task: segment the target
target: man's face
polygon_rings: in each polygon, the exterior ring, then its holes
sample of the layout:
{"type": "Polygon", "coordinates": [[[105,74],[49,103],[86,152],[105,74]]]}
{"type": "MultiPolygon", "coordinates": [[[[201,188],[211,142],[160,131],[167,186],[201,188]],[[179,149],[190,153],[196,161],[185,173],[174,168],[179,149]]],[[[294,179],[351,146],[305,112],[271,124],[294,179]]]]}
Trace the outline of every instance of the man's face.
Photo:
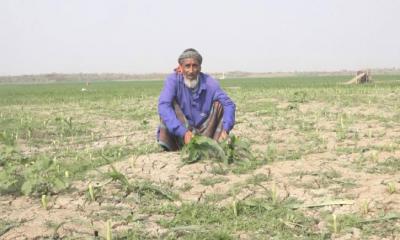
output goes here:
{"type": "Polygon", "coordinates": [[[181,68],[184,76],[189,80],[196,80],[199,73],[201,70],[201,66],[197,60],[198,59],[190,58],[185,58],[187,59],[183,59],[182,63],[180,65],[181,68]]]}

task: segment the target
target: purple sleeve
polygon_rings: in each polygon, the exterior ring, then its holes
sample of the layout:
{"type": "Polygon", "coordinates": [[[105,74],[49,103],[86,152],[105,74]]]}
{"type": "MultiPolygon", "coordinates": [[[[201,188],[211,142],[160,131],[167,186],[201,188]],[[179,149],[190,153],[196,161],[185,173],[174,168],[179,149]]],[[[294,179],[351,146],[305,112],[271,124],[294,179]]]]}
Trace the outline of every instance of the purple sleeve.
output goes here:
{"type": "Polygon", "coordinates": [[[164,122],[169,132],[176,136],[183,137],[187,130],[183,124],[179,120],[176,116],[173,106],[173,101],[176,96],[176,84],[177,80],[174,75],[170,75],[165,81],[164,87],[160,94],[158,106],[158,111],[161,118],[164,122]]]}
{"type": "Polygon", "coordinates": [[[223,117],[223,129],[229,133],[232,129],[234,125],[235,121],[235,114],[236,106],[234,103],[220,87],[219,84],[215,92],[214,99],[214,100],[218,100],[223,106],[224,110],[223,117]]]}

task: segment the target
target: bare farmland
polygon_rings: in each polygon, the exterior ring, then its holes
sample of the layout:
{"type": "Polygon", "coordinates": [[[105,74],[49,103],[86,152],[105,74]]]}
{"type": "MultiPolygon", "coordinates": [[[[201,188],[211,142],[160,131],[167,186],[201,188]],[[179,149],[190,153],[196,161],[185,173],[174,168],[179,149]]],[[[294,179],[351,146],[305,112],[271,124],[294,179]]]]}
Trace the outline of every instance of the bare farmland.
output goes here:
{"type": "Polygon", "coordinates": [[[78,238],[149,239],[398,239],[400,235],[400,174],[400,98],[399,75],[377,75],[371,84],[354,86],[341,84],[350,76],[309,76],[256,79],[228,79],[220,83],[237,104],[237,122],[233,131],[234,135],[250,143],[254,159],[241,163],[226,164],[205,159],[193,164],[183,165],[180,153],[162,152],[155,142],[155,130],[158,124],[157,99],[163,82],[137,82],[82,84],[2,85],[0,89],[0,211],[0,238],[6,239],[78,238]]]}

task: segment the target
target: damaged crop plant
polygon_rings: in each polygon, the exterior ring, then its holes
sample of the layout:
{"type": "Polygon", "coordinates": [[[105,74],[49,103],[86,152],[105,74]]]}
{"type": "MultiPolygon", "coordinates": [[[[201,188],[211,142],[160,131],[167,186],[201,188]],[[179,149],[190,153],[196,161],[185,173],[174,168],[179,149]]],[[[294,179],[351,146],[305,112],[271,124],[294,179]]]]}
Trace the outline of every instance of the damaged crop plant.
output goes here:
{"type": "Polygon", "coordinates": [[[0,154],[0,165],[3,169],[0,173],[0,192],[4,194],[13,194],[17,195],[22,194],[36,196],[36,197],[49,194],[55,194],[69,187],[69,178],[65,174],[65,172],[56,159],[52,159],[44,155],[40,155],[35,158],[28,158],[23,156],[11,146],[6,146],[0,154]]]}
{"type": "Polygon", "coordinates": [[[239,138],[234,135],[230,136],[225,140],[219,143],[212,139],[200,135],[196,135],[182,150],[182,161],[185,163],[194,163],[201,160],[213,160],[218,162],[222,162],[227,164],[236,163],[244,161],[251,161],[255,159],[251,151],[249,143],[239,138]]]}
{"type": "Polygon", "coordinates": [[[220,81],[222,87],[237,105],[236,122],[228,140],[220,142],[197,135],[179,152],[164,152],[155,142],[155,132],[160,120],[157,114],[157,102],[163,81],[99,82],[87,84],[78,82],[34,85],[0,85],[0,216],[0,239],[28,238],[43,239],[303,239],[333,239],[337,238],[360,239],[394,239],[400,235],[399,203],[400,99],[399,75],[374,75],[373,82],[359,85],[343,84],[353,76],[301,75],[296,76],[244,79],[227,79],[220,81]]]}

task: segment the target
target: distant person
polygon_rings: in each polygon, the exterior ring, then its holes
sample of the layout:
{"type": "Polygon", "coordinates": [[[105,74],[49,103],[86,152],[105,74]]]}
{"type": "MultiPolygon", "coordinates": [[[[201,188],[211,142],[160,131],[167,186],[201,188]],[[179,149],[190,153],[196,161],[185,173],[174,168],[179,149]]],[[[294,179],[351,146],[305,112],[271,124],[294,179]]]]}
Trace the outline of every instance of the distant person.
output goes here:
{"type": "Polygon", "coordinates": [[[183,51],[178,60],[179,65],[172,74],[168,75],[165,81],[164,86],[159,98],[158,111],[161,121],[157,135],[157,141],[165,150],[174,151],[181,149],[184,144],[188,144],[195,134],[203,135],[212,138],[217,141],[225,140],[235,124],[235,111],[236,107],[234,103],[220,87],[218,82],[211,76],[201,72],[202,57],[194,48],[190,48],[183,51]]]}

